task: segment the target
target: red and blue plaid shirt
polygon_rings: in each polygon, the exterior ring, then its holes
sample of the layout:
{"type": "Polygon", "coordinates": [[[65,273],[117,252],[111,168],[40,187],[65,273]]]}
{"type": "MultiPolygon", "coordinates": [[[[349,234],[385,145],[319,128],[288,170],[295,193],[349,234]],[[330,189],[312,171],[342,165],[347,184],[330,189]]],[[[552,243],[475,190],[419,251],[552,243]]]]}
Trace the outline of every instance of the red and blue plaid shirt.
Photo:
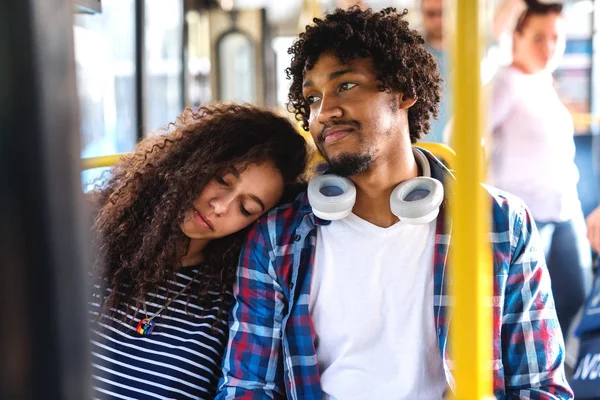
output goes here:
{"type": "MultiPolygon", "coordinates": [[[[223,363],[223,377],[220,382],[218,399],[322,399],[315,343],[315,332],[309,310],[309,299],[318,225],[330,223],[314,217],[305,193],[293,203],[274,210],[260,220],[252,229],[241,255],[234,292],[236,300],[230,319],[230,337],[223,363]]],[[[493,319],[493,359],[491,363],[495,396],[500,399],[572,399],[573,395],[564,374],[564,345],[554,306],[549,276],[537,231],[531,216],[521,200],[491,188],[486,188],[490,196],[493,220],[490,238],[493,249],[494,278],[493,319]]],[[[437,221],[434,256],[434,323],[448,386],[453,389],[452,362],[448,342],[452,297],[448,294],[447,259],[451,228],[444,201],[437,221]]],[[[427,154],[432,166],[432,176],[442,182],[453,177],[433,156],[427,154]]]]}

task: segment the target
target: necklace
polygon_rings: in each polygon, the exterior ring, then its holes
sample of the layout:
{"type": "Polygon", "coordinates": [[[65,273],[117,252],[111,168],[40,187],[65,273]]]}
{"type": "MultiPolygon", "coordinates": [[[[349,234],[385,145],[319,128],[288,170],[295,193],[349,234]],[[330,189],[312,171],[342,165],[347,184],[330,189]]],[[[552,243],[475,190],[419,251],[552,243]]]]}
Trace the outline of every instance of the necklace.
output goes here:
{"type": "MultiPolygon", "coordinates": [[[[136,332],[143,336],[149,336],[152,332],[154,328],[155,324],[153,320],[163,312],[174,301],[185,291],[190,287],[199,273],[200,269],[198,270],[191,279],[189,283],[174,296],[167,301],[159,310],[150,317],[146,317],[140,320],[136,328],[136,332]]],[[[145,315],[148,315],[146,308],[146,304],[144,300],[143,307],[145,315]]]]}

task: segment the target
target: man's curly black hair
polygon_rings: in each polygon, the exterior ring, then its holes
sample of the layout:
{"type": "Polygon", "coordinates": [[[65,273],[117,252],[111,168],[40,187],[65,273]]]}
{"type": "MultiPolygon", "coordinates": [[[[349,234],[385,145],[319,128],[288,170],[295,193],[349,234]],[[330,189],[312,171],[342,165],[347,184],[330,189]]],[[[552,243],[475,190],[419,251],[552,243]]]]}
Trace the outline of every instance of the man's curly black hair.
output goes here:
{"type": "Polygon", "coordinates": [[[430,130],[429,116],[437,117],[440,98],[440,77],[435,59],[423,47],[424,40],[417,32],[409,28],[409,24],[404,18],[408,10],[400,12],[391,7],[374,13],[371,9],[363,10],[356,6],[346,10],[338,9],[321,20],[316,17],[287,52],[293,56],[291,65],[286,71],[288,79],[292,79],[289,95],[289,111],[295,114],[297,120],[302,122],[303,128],[308,131],[309,105],[302,94],[302,87],[304,71],[312,69],[321,54],[327,53],[335,56],[344,62],[349,62],[359,58],[371,58],[376,69],[381,91],[399,92],[410,98],[417,99],[416,103],[409,109],[408,116],[411,142],[414,143],[430,130]]]}

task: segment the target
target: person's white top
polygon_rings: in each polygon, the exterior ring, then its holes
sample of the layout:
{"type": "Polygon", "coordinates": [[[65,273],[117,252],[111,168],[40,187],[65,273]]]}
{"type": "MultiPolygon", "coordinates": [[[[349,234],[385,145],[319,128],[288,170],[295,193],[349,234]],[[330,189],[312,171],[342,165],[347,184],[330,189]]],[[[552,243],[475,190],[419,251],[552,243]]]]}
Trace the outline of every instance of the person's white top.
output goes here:
{"type": "Polygon", "coordinates": [[[316,347],[323,394],[326,400],[387,399],[440,399],[447,386],[435,329],[433,304],[434,288],[433,267],[435,222],[419,225],[410,225],[400,222],[388,228],[378,227],[351,213],[348,217],[318,228],[315,261],[311,285],[309,308],[317,337],[316,347]]]}
{"type": "Polygon", "coordinates": [[[489,121],[492,133],[492,155],[488,178],[490,184],[519,196],[526,202],[536,220],[546,222],[553,221],[558,222],[568,220],[580,206],[577,191],[578,171],[574,161],[575,149],[573,137],[574,129],[571,115],[559,98],[554,88],[551,74],[546,71],[535,74],[526,74],[511,66],[500,69],[493,81],[491,99],[489,121]]]}

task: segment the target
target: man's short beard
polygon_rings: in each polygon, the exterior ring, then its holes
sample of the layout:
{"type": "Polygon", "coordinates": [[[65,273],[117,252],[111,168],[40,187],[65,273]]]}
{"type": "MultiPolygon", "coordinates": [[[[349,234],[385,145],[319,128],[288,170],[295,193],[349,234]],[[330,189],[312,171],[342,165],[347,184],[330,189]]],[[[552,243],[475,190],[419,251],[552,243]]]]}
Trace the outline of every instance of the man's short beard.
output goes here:
{"type": "Polygon", "coordinates": [[[352,176],[367,170],[373,161],[371,154],[365,153],[367,154],[343,154],[333,160],[328,160],[329,166],[328,174],[329,173],[345,177],[352,176]]]}

